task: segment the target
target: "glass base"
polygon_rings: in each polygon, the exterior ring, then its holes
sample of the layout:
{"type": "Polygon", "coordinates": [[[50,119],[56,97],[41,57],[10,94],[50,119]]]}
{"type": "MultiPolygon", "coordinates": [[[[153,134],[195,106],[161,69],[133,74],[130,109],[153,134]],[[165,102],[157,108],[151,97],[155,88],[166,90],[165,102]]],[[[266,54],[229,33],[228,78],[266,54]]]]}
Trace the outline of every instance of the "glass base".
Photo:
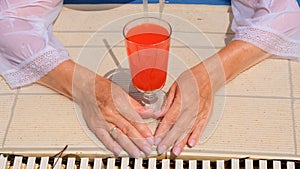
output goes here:
{"type": "Polygon", "coordinates": [[[157,91],[145,92],[144,91],[142,98],[141,97],[141,102],[145,107],[154,111],[154,112],[159,111],[161,110],[163,106],[166,99],[166,93],[164,91],[160,90],[155,90],[157,91]]]}

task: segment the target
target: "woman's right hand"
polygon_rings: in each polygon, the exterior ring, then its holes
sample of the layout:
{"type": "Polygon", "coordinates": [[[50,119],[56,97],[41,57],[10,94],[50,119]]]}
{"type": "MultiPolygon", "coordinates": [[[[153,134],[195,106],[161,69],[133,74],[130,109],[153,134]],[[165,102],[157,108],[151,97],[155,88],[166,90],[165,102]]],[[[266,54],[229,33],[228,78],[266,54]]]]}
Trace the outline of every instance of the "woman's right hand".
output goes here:
{"type": "Polygon", "coordinates": [[[89,70],[71,61],[65,61],[40,80],[39,83],[51,88],[74,100],[80,107],[85,121],[90,129],[108,149],[115,154],[119,154],[123,148],[132,157],[136,158],[141,156],[141,151],[147,155],[151,153],[153,142],[153,135],[151,131],[143,120],[139,113],[143,114],[146,110],[127,94],[122,88],[105,78],[100,76],[89,70]]]}

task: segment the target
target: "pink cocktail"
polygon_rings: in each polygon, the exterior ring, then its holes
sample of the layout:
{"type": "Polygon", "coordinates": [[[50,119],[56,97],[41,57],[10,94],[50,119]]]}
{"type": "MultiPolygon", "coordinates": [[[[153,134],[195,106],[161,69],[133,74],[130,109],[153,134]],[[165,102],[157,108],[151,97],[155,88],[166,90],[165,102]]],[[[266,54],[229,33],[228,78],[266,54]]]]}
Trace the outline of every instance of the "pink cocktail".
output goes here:
{"type": "Polygon", "coordinates": [[[158,18],[150,17],[142,17],[134,20],[126,24],[123,31],[126,41],[126,47],[129,60],[130,69],[132,77],[132,82],[136,88],[144,93],[142,101],[144,104],[146,106],[156,110],[160,109],[162,103],[157,102],[162,102],[161,93],[160,89],[163,87],[166,81],[167,74],[168,62],[170,43],[170,38],[172,30],[170,24],[163,20],[158,18]]]}

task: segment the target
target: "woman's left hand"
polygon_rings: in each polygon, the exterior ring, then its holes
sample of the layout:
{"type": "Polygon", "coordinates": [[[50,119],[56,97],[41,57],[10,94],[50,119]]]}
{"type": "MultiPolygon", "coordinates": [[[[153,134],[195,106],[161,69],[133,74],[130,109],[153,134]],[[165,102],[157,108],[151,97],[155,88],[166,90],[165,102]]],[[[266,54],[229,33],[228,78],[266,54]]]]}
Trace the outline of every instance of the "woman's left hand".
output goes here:
{"type": "Polygon", "coordinates": [[[190,69],[181,74],[180,76],[172,86],[169,92],[166,102],[165,111],[162,112],[161,117],[163,117],[160,125],[159,125],[155,135],[155,142],[158,147],[158,153],[163,153],[169,148],[173,146],[172,153],[177,156],[180,154],[185,145],[192,147],[196,145],[212,111],[214,93],[222,86],[242,72],[267,58],[271,56],[270,54],[251,44],[243,41],[233,40],[217,53],[190,69]]]}
{"type": "Polygon", "coordinates": [[[173,146],[172,153],[177,156],[180,154],[185,145],[192,147],[198,142],[201,134],[207,122],[207,120],[212,110],[213,98],[213,93],[211,84],[210,79],[204,65],[200,64],[191,69],[186,71],[181,74],[174,84],[170,88],[164,109],[165,111],[162,112],[161,117],[163,116],[162,120],[156,131],[155,136],[155,142],[158,147],[158,153],[161,154],[165,152],[169,148],[173,146]]]}

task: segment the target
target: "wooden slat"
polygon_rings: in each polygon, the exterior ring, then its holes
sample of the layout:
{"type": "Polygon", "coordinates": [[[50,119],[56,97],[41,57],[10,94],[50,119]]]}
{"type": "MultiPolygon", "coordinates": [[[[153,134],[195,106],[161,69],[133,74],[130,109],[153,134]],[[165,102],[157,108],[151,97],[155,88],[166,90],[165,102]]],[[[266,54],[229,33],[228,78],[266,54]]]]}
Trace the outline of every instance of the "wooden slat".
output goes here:
{"type": "Polygon", "coordinates": [[[202,169],[210,169],[211,168],[210,165],[210,160],[203,160],[202,163],[202,169]]]}
{"type": "Polygon", "coordinates": [[[197,160],[189,160],[189,169],[197,169],[197,160]]]}
{"type": "Polygon", "coordinates": [[[143,159],[141,158],[136,158],[135,161],[134,165],[134,169],[142,169],[143,168],[142,163],[143,165],[143,159]]]}
{"type": "Polygon", "coordinates": [[[21,169],[22,161],[23,158],[21,156],[17,156],[14,158],[13,169],[21,169]]]}
{"type": "Polygon", "coordinates": [[[108,158],[107,167],[107,169],[115,169],[115,158],[108,158]]]}
{"type": "Polygon", "coordinates": [[[1,153],[0,158],[0,169],[6,169],[7,159],[7,157],[4,157],[1,153]]]}
{"type": "Polygon", "coordinates": [[[281,162],[277,160],[274,160],[273,163],[273,169],[281,169],[281,162]]]}
{"type": "Polygon", "coordinates": [[[53,165],[53,169],[61,169],[62,165],[62,158],[55,158],[54,161],[53,165]]]}
{"type": "Polygon", "coordinates": [[[232,159],[231,162],[231,169],[239,169],[240,168],[239,165],[239,159],[232,159]]]}
{"type": "Polygon", "coordinates": [[[295,169],[295,163],[293,162],[289,162],[291,161],[287,162],[287,169],[295,169]]]}
{"type": "Polygon", "coordinates": [[[253,160],[251,159],[246,159],[245,162],[245,169],[253,169],[253,160]]]}
{"type": "Polygon", "coordinates": [[[129,161],[129,157],[123,157],[121,160],[121,169],[128,169],[129,161]]]}
{"type": "Polygon", "coordinates": [[[48,167],[49,157],[42,157],[41,160],[40,165],[40,169],[48,169],[48,167]]]}
{"type": "Polygon", "coordinates": [[[217,165],[217,169],[225,169],[225,165],[223,164],[225,164],[224,160],[217,160],[216,165],[217,165]]]}
{"type": "Polygon", "coordinates": [[[181,159],[176,159],[175,162],[175,169],[183,169],[183,160],[181,159]]]}
{"type": "Polygon", "coordinates": [[[259,169],[267,169],[267,160],[259,160],[259,169]]]}
{"type": "Polygon", "coordinates": [[[103,165],[102,158],[95,158],[94,161],[93,169],[102,169],[103,165]]]}
{"type": "Polygon", "coordinates": [[[80,165],[80,169],[88,169],[89,158],[81,158],[80,165]]]}
{"type": "Polygon", "coordinates": [[[156,165],[156,158],[149,158],[148,161],[148,169],[156,169],[157,168],[156,165]]]}
{"type": "Polygon", "coordinates": [[[170,160],[168,159],[163,159],[162,162],[162,169],[170,169],[170,160]]]}
{"type": "Polygon", "coordinates": [[[35,163],[36,157],[29,157],[27,161],[26,169],[34,169],[35,165],[35,163]]]}
{"type": "Polygon", "coordinates": [[[69,157],[71,158],[68,158],[67,162],[67,166],[66,169],[74,169],[75,167],[75,163],[76,159],[72,157],[73,158],[69,157]]]}

